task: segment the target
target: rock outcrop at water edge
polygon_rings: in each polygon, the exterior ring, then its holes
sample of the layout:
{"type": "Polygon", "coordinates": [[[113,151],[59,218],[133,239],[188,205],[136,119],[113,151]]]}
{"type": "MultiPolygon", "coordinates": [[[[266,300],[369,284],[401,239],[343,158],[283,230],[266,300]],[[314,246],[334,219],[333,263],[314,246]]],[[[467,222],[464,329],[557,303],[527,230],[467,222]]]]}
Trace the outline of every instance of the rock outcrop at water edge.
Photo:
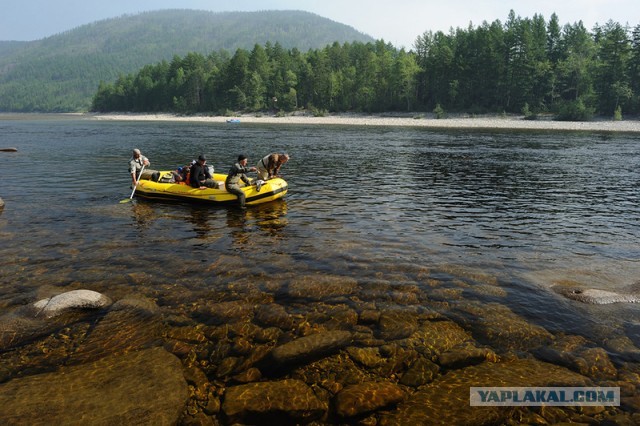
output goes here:
{"type": "Polygon", "coordinates": [[[640,303],[640,294],[627,294],[591,288],[584,289],[570,288],[564,288],[558,291],[558,292],[568,298],[574,300],[589,304],[601,304],[624,303],[640,303]]]}

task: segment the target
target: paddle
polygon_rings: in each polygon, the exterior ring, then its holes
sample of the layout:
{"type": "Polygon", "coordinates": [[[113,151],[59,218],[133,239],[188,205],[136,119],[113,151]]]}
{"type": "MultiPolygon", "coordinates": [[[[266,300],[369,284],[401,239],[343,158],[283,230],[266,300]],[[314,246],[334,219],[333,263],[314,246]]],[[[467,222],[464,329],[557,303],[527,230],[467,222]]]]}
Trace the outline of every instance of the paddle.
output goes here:
{"type": "Polygon", "coordinates": [[[134,187],[130,196],[128,199],[124,199],[119,202],[121,203],[127,203],[131,201],[135,192],[137,188],[137,186],[144,170],[145,166],[144,163],[141,169],[140,174],[138,178],[135,183],[134,187]]]}

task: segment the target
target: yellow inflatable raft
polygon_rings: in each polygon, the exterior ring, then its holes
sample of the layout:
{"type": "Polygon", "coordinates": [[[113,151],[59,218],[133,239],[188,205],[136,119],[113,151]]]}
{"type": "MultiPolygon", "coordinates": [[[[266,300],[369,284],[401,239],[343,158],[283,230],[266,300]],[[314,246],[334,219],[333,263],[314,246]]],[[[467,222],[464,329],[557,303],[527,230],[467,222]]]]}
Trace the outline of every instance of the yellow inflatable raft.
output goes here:
{"type": "MultiPolygon", "coordinates": [[[[140,180],[135,192],[136,196],[152,199],[183,201],[225,205],[236,203],[238,197],[225,191],[224,185],[227,175],[214,173],[213,178],[218,184],[218,188],[210,188],[202,189],[194,188],[185,183],[163,183],[162,181],[171,177],[172,171],[160,171],[158,181],[148,180],[143,176],[140,180]]],[[[241,181],[241,189],[245,192],[247,205],[254,205],[269,202],[284,197],[288,189],[287,182],[281,178],[273,178],[264,183],[258,193],[255,185],[247,186],[241,181]]]]}

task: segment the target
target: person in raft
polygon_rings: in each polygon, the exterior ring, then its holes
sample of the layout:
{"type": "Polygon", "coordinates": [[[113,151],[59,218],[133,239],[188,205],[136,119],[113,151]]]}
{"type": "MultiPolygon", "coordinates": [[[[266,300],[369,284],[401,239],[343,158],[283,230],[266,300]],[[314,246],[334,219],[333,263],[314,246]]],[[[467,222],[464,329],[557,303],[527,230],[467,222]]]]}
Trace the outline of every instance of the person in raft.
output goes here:
{"type": "Polygon", "coordinates": [[[142,155],[140,149],[136,148],[132,151],[132,156],[129,161],[129,171],[131,176],[132,182],[132,188],[136,185],[137,181],[140,177],[140,173],[143,166],[146,167],[150,165],[150,161],[146,157],[142,155]]]}
{"type": "Polygon", "coordinates": [[[202,154],[200,154],[195,164],[191,165],[190,176],[190,185],[195,188],[203,189],[208,188],[216,188],[217,186],[206,164],[207,158],[202,154]]]}
{"type": "Polygon", "coordinates": [[[247,185],[251,185],[251,182],[246,175],[247,172],[256,172],[256,167],[247,168],[248,159],[246,155],[240,154],[237,161],[230,169],[225,182],[225,186],[227,191],[237,196],[240,209],[245,209],[245,195],[239,185],[240,179],[247,185]]]}
{"type": "Polygon", "coordinates": [[[256,190],[259,192],[263,183],[267,180],[277,176],[281,167],[291,158],[287,153],[271,153],[260,160],[256,167],[257,173],[258,175],[256,181],[256,190]]]}

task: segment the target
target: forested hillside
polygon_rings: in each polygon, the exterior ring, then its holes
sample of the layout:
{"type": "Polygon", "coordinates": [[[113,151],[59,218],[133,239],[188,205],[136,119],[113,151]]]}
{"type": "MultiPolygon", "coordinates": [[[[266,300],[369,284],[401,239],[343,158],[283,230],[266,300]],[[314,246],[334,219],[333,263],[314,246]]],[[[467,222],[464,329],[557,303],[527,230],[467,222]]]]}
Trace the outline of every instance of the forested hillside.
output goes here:
{"type": "Polygon", "coordinates": [[[304,108],[321,112],[361,111],[370,112],[395,111],[435,111],[439,116],[448,110],[475,113],[497,112],[524,113],[527,118],[535,118],[536,114],[551,112],[565,120],[585,120],[596,114],[619,118],[625,113],[638,114],[640,110],[640,24],[632,30],[612,21],[588,31],[580,22],[562,26],[554,13],[547,22],[540,14],[530,18],[519,18],[512,11],[505,23],[498,21],[444,33],[427,32],[417,38],[415,51],[405,52],[381,41],[373,43],[337,43],[305,52],[276,45],[255,46],[252,50],[239,49],[235,53],[204,55],[194,53],[145,67],[138,72],[101,86],[94,99],[93,109],[97,111],[162,111],[184,113],[224,113],[230,111],[252,111],[275,110],[283,112],[304,108]]]}
{"type": "Polygon", "coordinates": [[[105,20],[90,24],[34,42],[0,42],[0,111],[40,111],[51,112],[87,110],[100,81],[114,81],[118,76],[134,72],[145,65],[193,52],[204,54],[224,50],[232,52],[239,48],[250,49],[256,44],[277,43],[286,48],[296,48],[302,51],[323,47],[334,42],[373,41],[372,38],[349,27],[311,13],[299,11],[228,12],[222,13],[188,10],[166,10],[105,20]]]}

